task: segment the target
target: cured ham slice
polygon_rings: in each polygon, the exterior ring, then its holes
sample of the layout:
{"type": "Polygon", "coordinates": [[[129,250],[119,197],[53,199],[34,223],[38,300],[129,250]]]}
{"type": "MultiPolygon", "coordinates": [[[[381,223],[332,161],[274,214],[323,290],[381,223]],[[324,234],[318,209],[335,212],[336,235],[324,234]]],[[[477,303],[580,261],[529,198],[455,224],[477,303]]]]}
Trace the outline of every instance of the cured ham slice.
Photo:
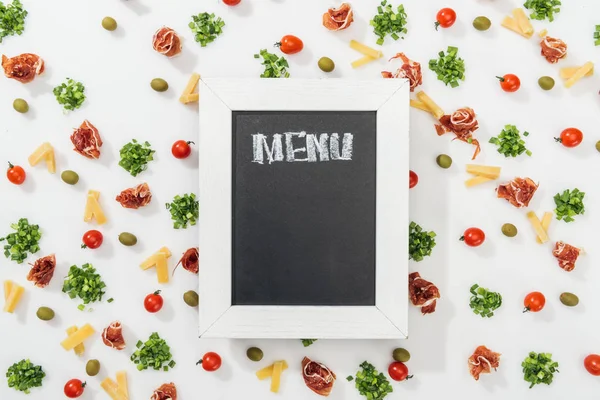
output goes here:
{"type": "Polygon", "coordinates": [[[329,368],[322,364],[305,357],[302,361],[302,370],[304,381],[307,387],[316,393],[322,396],[329,396],[336,378],[336,375],[329,368]]]}
{"type": "Polygon", "coordinates": [[[511,203],[514,206],[518,208],[527,207],[532,198],[539,186],[534,181],[529,178],[520,178],[518,177],[513,180],[505,184],[501,184],[497,189],[497,197],[505,199],[511,203]]]}
{"type": "Polygon", "coordinates": [[[353,16],[353,11],[351,5],[347,3],[343,3],[337,8],[330,8],[327,12],[323,14],[323,25],[329,30],[336,31],[343,30],[349,27],[352,23],[354,21],[353,16]]]}
{"type": "Polygon", "coordinates": [[[466,107],[459,109],[450,115],[443,115],[439,120],[440,124],[435,126],[438,135],[442,135],[448,132],[452,132],[456,135],[455,139],[474,145],[476,149],[472,158],[474,160],[480,152],[481,148],[478,140],[473,138],[473,132],[479,128],[475,113],[473,109],[466,107]]]}
{"type": "Polygon", "coordinates": [[[52,279],[56,265],[55,255],[52,254],[45,257],[36,260],[28,274],[27,280],[34,282],[35,286],[42,288],[46,287],[52,279]]]}
{"type": "Polygon", "coordinates": [[[553,251],[553,255],[557,258],[559,266],[564,270],[568,272],[572,271],[575,267],[575,264],[582,250],[561,241],[555,243],[555,247],[553,251]]]}
{"type": "Polygon", "coordinates": [[[542,56],[544,56],[549,63],[556,63],[567,55],[567,47],[566,43],[559,39],[554,38],[547,36],[540,42],[542,56]]]}
{"type": "Polygon", "coordinates": [[[423,315],[435,312],[436,304],[436,300],[441,297],[439,290],[434,284],[420,277],[419,272],[414,272],[409,275],[409,296],[413,306],[420,307],[423,315]]]}
{"type": "Polygon", "coordinates": [[[405,78],[409,80],[410,86],[410,91],[413,92],[416,87],[422,84],[422,74],[421,67],[420,63],[411,60],[403,53],[398,53],[396,56],[392,57],[389,61],[399,58],[403,61],[403,65],[394,73],[386,71],[382,71],[381,73],[384,78],[405,78]]]}
{"type": "Polygon", "coordinates": [[[479,380],[480,374],[485,373],[491,373],[492,367],[495,371],[499,367],[500,353],[494,352],[482,345],[475,349],[474,353],[468,358],[469,371],[475,380],[479,380]]]}
{"type": "Polygon", "coordinates": [[[108,327],[104,329],[102,335],[102,339],[105,345],[109,347],[113,348],[117,350],[123,350],[125,347],[125,341],[122,334],[122,324],[118,321],[113,321],[108,327]]]}
{"type": "Polygon", "coordinates": [[[183,255],[176,266],[176,268],[181,264],[184,269],[188,271],[193,273],[198,274],[199,270],[199,248],[189,248],[183,255]]]}
{"type": "Polygon", "coordinates": [[[181,52],[182,48],[181,41],[178,35],[172,28],[167,27],[163,27],[156,31],[153,37],[153,46],[154,50],[170,58],[175,56],[181,52]]]}
{"type": "Polygon", "coordinates": [[[99,134],[99,130],[86,119],[80,126],[79,128],[75,129],[70,138],[74,146],[74,151],[88,158],[97,159],[100,157],[100,148],[103,144],[99,134]]]}
{"type": "Polygon", "coordinates": [[[123,190],[116,198],[116,201],[120,203],[124,208],[137,209],[141,207],[145,206],[151,202],[152,196],[150,189],[147,183],[143,183],[135,187],[123,190]]]}
{"type": "Polygon", "coordinates": [[[34,78],[44,72],[44,61],[37,55],[30,53],[26,53],[10,58],[9,58],[2,54],[2,65],[5,75],[9,78],[14,79],[22,83],[28,83],[34,80],[34,78]]]}
{"type": "Polygon", "coordinates": [[[157,389],[154,392],[150,400],[177,400],[177,391],[174,383],[166,383],[162,385],[157,389]]]}

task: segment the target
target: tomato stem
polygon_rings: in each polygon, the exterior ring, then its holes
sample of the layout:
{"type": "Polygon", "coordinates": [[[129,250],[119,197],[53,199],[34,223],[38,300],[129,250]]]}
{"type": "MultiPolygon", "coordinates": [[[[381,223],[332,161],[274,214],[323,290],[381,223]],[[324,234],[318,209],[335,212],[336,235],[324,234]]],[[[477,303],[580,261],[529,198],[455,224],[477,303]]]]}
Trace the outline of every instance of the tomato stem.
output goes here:
{"type": "Polygon", "coordinates": [[[500,82],[504,82],[505,80],[505,78],[503,77],[496,76],[497,80],[498,78],[500,82]]]}
{"type": "Polygon", "coordinates": [[[201,358],[196,364],[197,365],[201,365],[203,361],[201,358]]]}
{"type": "Polygon", "coordinates": [[[84,249],[86,249],[88,246],[85,244],[81,244],[81,248],[84,249]]]}
{"type": "Polygon", "coordinates": [[[406,375],[408,376],[404,379],[406,380],[410,379],[414,377],[414,375],[406,375]]]}
{"type": "Polygon", "coordinates": [[[156,290],[156,291],[152,293],[155,295],[159,295],[161,291],[162,290],[156,290]]]}
{"type": "Polygon", "coordinates": [[[9,166],[9,170],[15,167],[14,166],[9,160],[8,164],[9,166]]]}
{"type": "Polygon", "coordinates": [[[276,42],[274,45],[274,47],[278,47],[278,48],[282,46],[282,43],[280,42],[276,42]]]}
{"type": "Polygon", "coordinates": [[[525,313],[530,312],[530,308],[529,307],[525,307],[523,311],[523,313],[525,313]]]}
{"type": "Polygon", "coordinates": [[[463,236],[462,235],[459,239],[459,241],[465,241],[465,237],[463,236]]]}
{"type": "Polygon", "coordinates": [[[188,146],[190,144],[194,144],[194,145],[196,144],[192,141],[187,141],[188,146]]]}
{"type": "Polygon", "coordinates": [[[440,22],[438,21],[437,20],[434,24],[436,32],[437,30],[438,32],[438,27],[440,26],[440,22]]]}
{"type": "Polygon", "coordinates": [[[81,388],[85,388],[87,384],[87,382],[83,382],[81,386],[83,387],[81,388]]]}
{"type": "Polygon", "coordinates": [[[554,140],[558,143],[562,143],[562,139],[560,138],[558,138],[554,137],[554,140]]]}

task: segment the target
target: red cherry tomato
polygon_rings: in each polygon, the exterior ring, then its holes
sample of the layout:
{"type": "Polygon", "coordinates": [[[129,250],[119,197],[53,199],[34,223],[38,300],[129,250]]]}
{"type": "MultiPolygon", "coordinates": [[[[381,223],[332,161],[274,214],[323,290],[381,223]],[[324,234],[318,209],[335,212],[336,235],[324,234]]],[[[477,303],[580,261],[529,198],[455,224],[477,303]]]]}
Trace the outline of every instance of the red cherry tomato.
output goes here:
{"type": "Polygon", "coordinates": [[[219,369],[222,363],[221,357],[217,353],[209,352],[204,355],[202,359],[197,362],[196,365],[201,364],[204,370],[211,372],[215,371],[219,369]]]}
{"type": "Polygon", "coordinates": [[[84,234],[82,239],[83,243],[81,246],[83,248],[97,249],[103,242],[103,237],[102,233],[96,230],[90,230],[84,234]]]}
{"type": "Polygon", "coordinates": [[[412,188],[417,185],[419,179],[417,174],[411,170],[410,169],[409,176],[409,188],[412,188]]]}
{"type": "Polygon", "coordinates": [[[450,8],[443,8],[437,13],[436,18],[435,26],[436,30],[441,26],[443,28],[449,28],[455,23],[456,19],[456,14],[454,10],[450,8]]]}
{"type": "Polygon", "coordinates": [[[485,234],[481,229],[477,228],[468,228],[463,235],[459,240],[464,241],[468,246],[472,247],[476,247],[481,245],[485,240],[485,234]]]}
{"type": "Polygon", "coordinates": [[[147,311],[151,313],[155,313],[159,311],[163,306],[164,301],[163,300],[162,296],[160,294],[160,290],[158,290],[153,293],[146,296],[144,300],[144,306],[146,310],[147,311]]]}
{"type": "Polygon", "coordinates": [[[497,76],[496,78],[499,79],[501,88],[506,92],[516,92],[520,87],[520,80],[516,75],[512,74],[507,74],[502,77],[497,76]]]}
{"type": "Polygon", "coordinates": [[[182,159],[187,158],[191,153],[191,149],[190,144],[195,144],[194,142],[182,140],[178,140],[173,144],[172,149],[172,153],[175,158],[182,159]]]}
{"type": "Polygon", "coordinates": [[[26,174],[23,168],[19,166],[15,166],[9,162],[9,164],[8,162],[9,167],[7,171],[7,177],[10,182],[16,185],[20,185],[25,181],[26,175],[26,174]]]}
{"type": "Polygon", "coordinates": [[[300,52],[303,48],[303,44],[302,40],[295,36],[291,35],[285,35],[281,40],[281,41],[276,43],[275,46],[280,48],[281,51],[286,54],[294,54],[300,52]]]}
{"type": "Polygon", "coordinates": [[[583,138],[583,133],[579,129],[573,128],[567,128],[561,132],[560,138],[555,138],[555,141],[562,143],[566,147],[576,147],[582,142],[583,138]]]}
{"type": "Polygon", "coordinates": [[[538,292],[531,292],[526,296],[524,300],[524,304],[525,308],[523,312],[539,312],[544,308],[545,304],[545,297],[542,293],[538,292]]]}
{"type": "Polygon", "coordinates": [[[71,379],[65,384],[64,389],[64,394],[69,398],[77,398],[81,396],[83,394],[86,384],[84,381],[82,384],[81,380],[77,379],[71,379]]]}
{"type": "Polygon", "coordinates": [[[242,1],[240,0],[223,0],[223,3],[229,6],[234,6],[240,3],[242,1]]]}
{"type": "Polygon", "coordinates": [[[412,375],[408,375],[408,368],[404,363],[400,362],[394,362],[389,365],[388,373],[391,378],[396,381],[401,381],[409,379],[413,377],[412,375]]]}
{"type": "Polygon", "coordinates": [[[595,376],[600,376],[600,355],[596,354],[589,354],[584,360],[584,365],[587,371],[591,374],[595,376]]]}

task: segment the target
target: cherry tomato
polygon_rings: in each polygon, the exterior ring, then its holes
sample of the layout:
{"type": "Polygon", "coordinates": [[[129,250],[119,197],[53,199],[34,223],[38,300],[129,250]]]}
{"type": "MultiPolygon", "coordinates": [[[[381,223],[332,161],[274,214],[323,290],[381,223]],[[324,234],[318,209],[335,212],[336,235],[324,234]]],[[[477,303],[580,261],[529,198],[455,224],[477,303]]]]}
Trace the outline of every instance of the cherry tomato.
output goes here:
{"type": "Polygon", "coordinates": [[[499,79],[501,88],[506,92],[516,92],[520,87],[520,80],[516,75],[512,74],[507,74],[502,77],[496,76],[497,79],[499,79]]]}
{"type": "Polygon", "coordinates": [[[435,26],[436,30],[441,26],[443,28],[449,28],[455,23],[456,19],[456,14],[454,10],[450,8],[443,8],[437,13],[436,18],[435,26]]]}
{"type": "Polygon", "coordinates": [[[182,140],[178,140],[173,144],[172,149],[172,153],[174,157],[180,159],[184,159],[188,157],[191,153],[191,149],[190,144],[195,144],[194,142],[182,140]]]}
{"type": "Polygon", "coordinates": [[[567,128],[561,132],[560,138],[555,138],[555,141],[562,143],[566,147],[576,147],[582,142],[583,138],[583,133],[579,129],[573,128],[567,128]]]}
{"type": "Polygon", "coordinates": [[[163,300],[162,296],[160,294],[160,290],[157,290],[151,294],[147,295],[144,300],[144,306],[146,310],[147,311],[151,313],[155,313],[159,311],[163,306],[164,301],[163,300]]]}
{"type": "Polygon", "coordinates": [[[9,162],[9,164],[8,162],[9,167],[7,171],[7,177],[10,182],[16,185],[20,185],[25,181],[26,175],[26,174],[23,168],[19,166],[15,166],[9,162]]]}
{"type": "Polygon", "coordinates": [[[524,304],[525,308],[523,312],[537,312],[541,311],[544,307],[545,303],[545,297],[542,293],[538,292],[531,292],[526,296],[524,300],[524,304]]]}
{"type": "Polygon", "coordinates": [[[404,363],[400,362],[394,362],[389,365],[388,373],[391,378],[396,381],[401,381],[409,379],[413,377],[412,375],[408,375],[408,368],[404,363]]]}
{"type": "Polygon", "coordinates": [[[485,240],[485,234],[481,229],[477,228],[468,228],[463,235],[459,240],[464,241],[468,246],[472,247],[476,247],[481,245],[485,240]]]}
{"type": "Polygon", "coordinates": [[[223,3],[229,6],[233,6],[237,5],[242,1],[240,0],[223,0],[223,3]]]}
{"type": "Polygon", "coordinates": [[[64,394],[69,398],[77,398],[81,396],[83,394],[86,384],[84,381],[82,384],[81,380],[77,379],[71,379],[65,384],[64,389],[64,394]]]}
{"type": "Polygon", "coordinates": [[[84,234],[82,239],[83,243],[80,247],[85,248],[96,249],[102,245],[103,241],[103,237],[102,233],[96,230],[90,230],[84,234]]]}
{"type": "Polygon", "coordinates": [[[222,363],[221,357],[217,353],[209,352],[204,355],[202,359],[197,362],[196,365],[201,364],[204,370],[211,372],[215,371],[219,369],[222,363]]]}
{"type": "Polygon", "coordinates": [[[584,365],[587,371],[591,374],[595,376],[600,376],[600,355],[596,354],[589,354],[584,360],[584,365]]]}
{"type": "Polygon", "coordinates": [[[410,169],[409,176],[409,188],[412,188],[417,185],[419,179],[417,174],[411,170],[410,169]]]}
{"type": "Polygon", "coordinates": [[[275,46],[280,48],[281,51],[286,54],[294,54],[300,52],[303,48],[303,44],[302,40],[295,36],[291,35],[285,35],[281,40],[281,41],[276,43],[275,46]]]}

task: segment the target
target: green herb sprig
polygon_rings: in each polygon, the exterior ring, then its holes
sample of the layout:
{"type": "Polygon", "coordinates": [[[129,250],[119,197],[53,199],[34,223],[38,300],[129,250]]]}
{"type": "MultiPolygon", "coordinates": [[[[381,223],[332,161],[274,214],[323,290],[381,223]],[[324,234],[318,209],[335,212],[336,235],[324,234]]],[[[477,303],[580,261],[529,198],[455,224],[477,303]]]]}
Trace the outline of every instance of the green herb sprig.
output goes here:
{"type": "Polygon", "coordinates": [[[71,265],[68,276],[65,279],[63,285],[62,292],[68,294],[71,299],[79,298],[84,302],[77,307],[82,312],[87,304],[101,301],[105,293],[106,286],[101,277],[92,265],[86,263],[80,268],[75,265],[71,265]]]}
{"type": "Polygon", "coordinates": [[[290,67],[287,61],[283,56],[279,56],[275,54],[269,53],[266,49],[262,49],[259,54],[255,54],[253,58],[257,59],[261,57],[263,58],[262,64],[265,68],[264,72],[259,76],[262,78],[289,78],[290,74],[286,69],[290,67]]]}
{"type": "MultiPolygon", "coordinates": [[[[522,139],[519,131],[515,125],[505,125],[505,127],[497,137],[490,138],[489,142],[498,146],[497,151],[507,157],[516,157],[525,152],[529,157],[533,153],[525,147],[525,141],[522,139]]],[[[526,138],[530,133],[526,131],[522,133],[526,138]]]]}
{"type": "Polygon", "coordinates": [[[423,230],[419,225],[412,221],[409,225],[409,260],[411,259],[418,262],[423,260],[424,257],[431,255],[432,251],[436,244],[435,239],[436,235],[434,231],[428,232],[423,230]]]}
{"type": "Polygon", "coordinates": [[[595,28],[594,36],[595,42],[594,41],[595,46],[600,46],[600,25],[596,25],[595,28]]]}
{"type": "Polygon", "coordinates": [[[65,111],[71,111],[80,108],[86,98],[85,93],[85,88],[83,84],[68,77],[65,82],[54,88],[53,92],[59,104],[62,105],[65,111]]]}
{"type": "Polygon", "coordinates": [[[149,339],[145,342],[138,341],[136,345],[137,349],[131,356],[130,359],[136,364],[139,371],[145,370],[149,368],[156,370],[160,370],[167,371],[175,366],[176,362],[172,358],[169,346],[164,339],[160,338],[159,334],[155,332],[150,335],[149,339]]]}
{"type": "Polygon", "coordinates": [[[208,44],[213,42],[218,36],[222,34],[222,29],[225,25],[225,22],[219,17],[215,17],[215,14],[205,12],[192,16],[192,21],[188,25],[195,36],[195,41],[200,43],[201,47],[206,47],[208,44]]]}
{"type": "Polygon", "coordinates": [[[561,1],[557,0],[526,0],[524,4],[525,8],[532,10],[530,17],[535,20],[543,20],[548,18],[550,22],[554,22],[554,14],[560,12],[561,1]]]}
{"type": "Polygon", "coordinates": [[[407,15],[402,4],[396,7],[396,13],[391,4],[387,4],[387,0],[383,0],[378,8],[377,7],[378,12],[369,23],[374,29],[374,33],[380,38],[376,41],[378,45],[383,45],[386,36],[389,35],[396,41],[400,38],[399,34],[402,35],[407,33],[407,15]]]}
{"type": "Polygon", "coordinates": [[[8,243],[4,246],[4,255],[14,261],[20,264],[26,259],[29,253],[34,254],[40,250],[39,241],[41,238],[41,233],[38,225],[30,224],[26,218],[21,218],[17,223],[11,224],[11,228],[15,230],[16,232],[8,234],[6,237],[0,238],[0,242],[5,241],[8,243]]]}
{"type": "Polygon", "coordinates": [[[502,304],[502,296],[497,292],[493,292],[481,287],[477,284],[474,284],[470,289],[471,296],[470,301],[470,306],[474,313],[481,316],[483,318],[488,318],[494,315],[493,311],[499,308],[502,304]]]}
{"type": "Polygon", "coordinates": [[[166,203],[166,208],[170,211],[172,220],[174,221],[173,228],[178,229],[182,228],[186,229],[188,225],[195,226],[199,213],[199,202],[196,198],[195,194],[176,195],[171,203],[166,203]]]}
{"type": "MultiPolygon", "coordinates": [[[[366,361],[365,361],[359,365],[363,369],[356,372],[355,385],[361,395],[365,396],[369,400],[380,400],[385,398],[388,394],[393,392],[393,388],[389,381],[384,374],[377,371],[374,366],[366,361]]],[[[347,380],[350,381],[352,377],[348,377],[347,380]]]]}
{"type": "Polygon", "coordinates": [[[142,144],[135,139],[132,140],[132,141],[126,144],[121,148],[120,153],[121,160],[119,161],[119,165],[129,172],[134,177],[147,169],[148,162],[153,160],[153,155],[155,151],[151,149],[150,143],[146,141],[142,144]]]}
{"type": "Polygon", "coordinates": [[[306,347],[310,346],[318,339],[301,339],[303,346],[306,347]]]}
{"type": "Polygon", "coordinates": [[[15,35],[21,35],[24,31],[24,27],[25,19],[28,13],[23,7],[21,2],[18,0],[14,0],[11,4],[6,5],[0,1],[0,43],[2,43],[3,38],[15,35]]]}
{"type": "Polygon", "coordinates": [[[24,392],[26,394],[30,394],[30,388],[41,387],[43,379],[46,375],[41,366],[38,366],[31,363],[29,359],[23,359],[8,368],[6,375],[8,382],[8,386],[18,391],[24,392]]]}
{"type": "Polygon", "coordinates": [[[562,194],[558,193],[554,196],[554,201],[556,206],[555,211],[557,221],[558,220],[563,220],[568,223],[574,221],[574,216],[579,215],[583,215],[585,212],[585,207],[583,201],[585,196],[585,192],[581,192],[578,188],[571,190],[567,189],[562,194]]]}
{"type": "Polygon", "coordinates": [[[438,80],[443,81],[447,87],[448,83],[453,88],[459,86],[459,80],[465,80],[465,69],[464,60],[458,56],[458,48],[456,47],[448,46],[446,54],[442,51],[438,52],[439,58],[437,59],[431,59],[429,62],[429,69],[436,73],[438,80]]]}
{"type": "Polygon", "coordinates": [[[522,363],[524,378],[525,381],[530,383],[529,389],[538,384],[542,384],[550,385],[552,382],[554,373],[558,373],[559,364],[552,361],[552,355],[549,353],[540,353],[530,352],[529,354],[522,363]]]}

